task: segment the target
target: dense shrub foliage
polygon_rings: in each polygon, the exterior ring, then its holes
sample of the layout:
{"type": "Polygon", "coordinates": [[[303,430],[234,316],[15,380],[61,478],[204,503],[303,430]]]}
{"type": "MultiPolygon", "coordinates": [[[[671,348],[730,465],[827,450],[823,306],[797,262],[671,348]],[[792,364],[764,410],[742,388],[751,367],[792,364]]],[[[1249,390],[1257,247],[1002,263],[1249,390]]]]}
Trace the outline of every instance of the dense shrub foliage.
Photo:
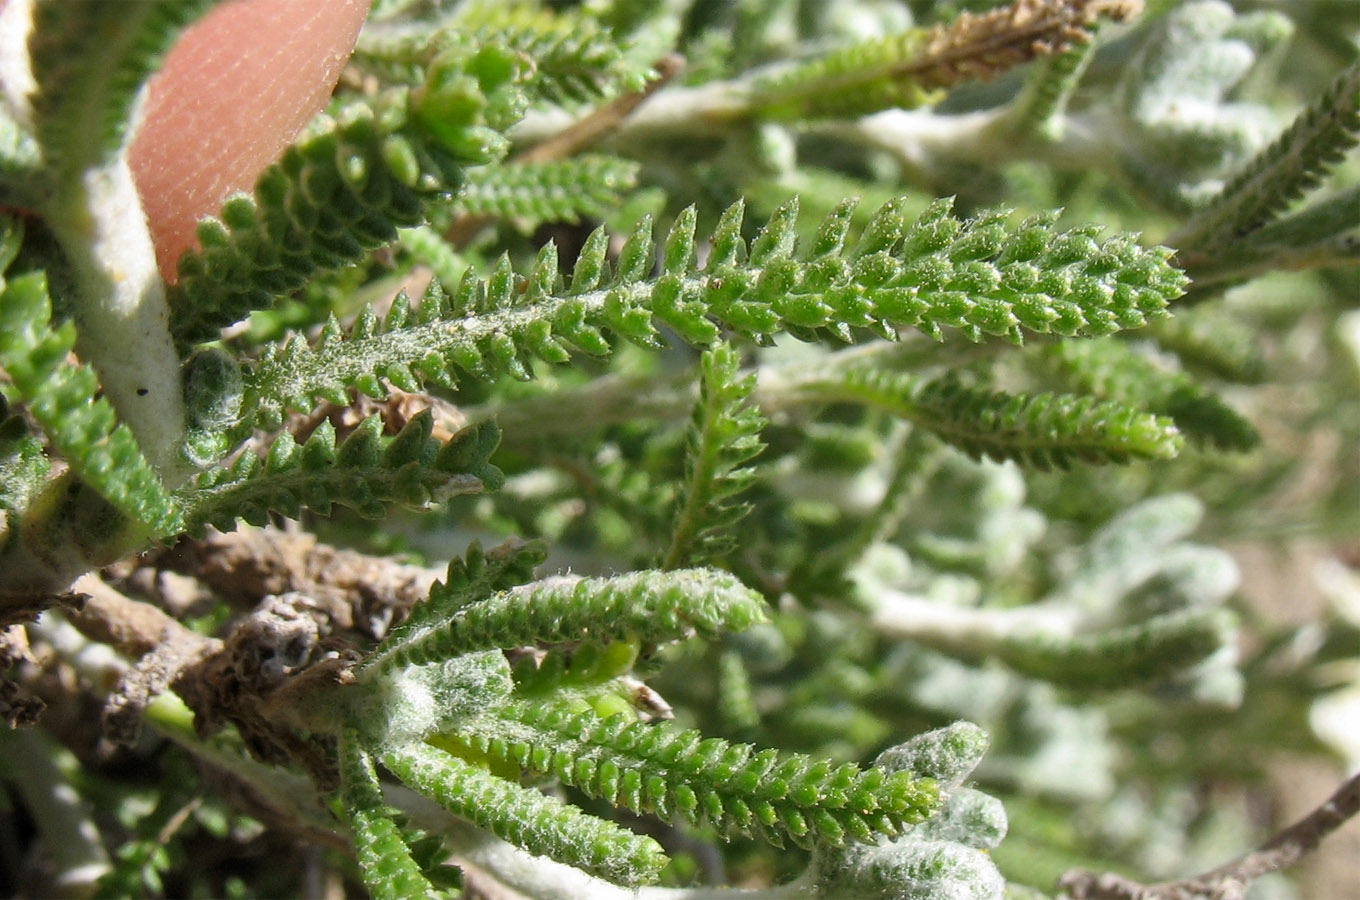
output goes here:
{"type": "MultiPolygon", "coordinates": [[[[1359,24],[1346,4],[1149,0],[852,0],[585,0],[581,3],[378,0],[330,103],[256,182],[202,221],[172,283],[162,279],[127,158],[147,80],[211,0],[108,3],[9,0],[0,24],[0,708],[9,724],[0,734],[0,883],[14,896],[522,896],[538,898],[839,898],[1221,898],[1306,851],[1360,805],[1354,778],[1327,812],[1233,862],[1287,823],[1248,818],[1281,755],[1360,760],[1354,721],[1360,634],[1360,283],[1359,24]],[[1241,559],[1287,562],[1301,536],[1318,560],[1278,579],[1317,600],[1303,618],[1270,612],[1299,600],[1242,585],[1241,559]]],[[[1268,874],[1250,897],[1301,897],[1320,890],[1268,874]]]]}

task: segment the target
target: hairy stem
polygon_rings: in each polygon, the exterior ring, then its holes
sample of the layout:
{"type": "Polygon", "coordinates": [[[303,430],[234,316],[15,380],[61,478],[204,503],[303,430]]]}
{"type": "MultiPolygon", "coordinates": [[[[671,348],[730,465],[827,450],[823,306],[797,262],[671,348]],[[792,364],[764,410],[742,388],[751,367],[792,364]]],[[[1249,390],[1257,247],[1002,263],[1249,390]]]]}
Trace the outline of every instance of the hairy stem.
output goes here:
{"type": "Polygon", "coordinates": [[[32,112],[30,98],[36,87],[27,46],[33,22],[34,0],[10,0],[0,6],[0,97],[7,108],[8,115],[21,125],[31,128],[32,112]]]}
{"type": "Polygon", "coordinates": [[[14,785],[43,837],[55,871],[52,885],[57,897],[90,897],[98,879],[111,869],[109,857],[91,813],[61,769],[59,759],[75,764],[72,754],[63,747],[57,746],[36,728],[0,731],[0,754],[5,757],[14,785]]]}
{"type": "Polygon", "coordinates": [[[898,639],[914,640],[950,653],[978,654],[987,653],[1017,634],[1036,633],[1068,638],[1075,633],[1078,623],[1071,609],[1046,608],[1036,605],[1023,607],[994,609],[950,606],[935,600],[894,591],[881,590],[876,593],[876,604],[870,618],[873,629],[877,632],[898,639]]]}
{"type": "Polygon", "coordinates": [[[145,456],[169,488],[178,485],[192,472],[179,450],[186,426],[180,379],[180,361],[171,338],[166,294],[142,206],[124,153],[107,163],[72,177],[55,199],[48,216],[73,266],[78,287],[74,310],[79,331],[77,352],[99,371],[103,391],[136,437],[145,456]]]}

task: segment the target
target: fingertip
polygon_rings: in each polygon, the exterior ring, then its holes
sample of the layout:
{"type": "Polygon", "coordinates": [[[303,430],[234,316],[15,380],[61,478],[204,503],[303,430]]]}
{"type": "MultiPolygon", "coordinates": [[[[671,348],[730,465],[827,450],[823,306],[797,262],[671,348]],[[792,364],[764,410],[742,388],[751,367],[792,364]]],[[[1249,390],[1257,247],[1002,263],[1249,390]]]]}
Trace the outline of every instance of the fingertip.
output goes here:
{"type": "Polygon", "coordinates": [[[195,242],[196,220],[216,212],[233,191],[251,189],[260,171],[275,159],[326,102],[352,50],[370,0],[232,0],[217,7],[183,34],[150,84],[145,117],[130,150],[130,164],[143,201],[162,272],[173,280],[178,257],[195,242]]]}

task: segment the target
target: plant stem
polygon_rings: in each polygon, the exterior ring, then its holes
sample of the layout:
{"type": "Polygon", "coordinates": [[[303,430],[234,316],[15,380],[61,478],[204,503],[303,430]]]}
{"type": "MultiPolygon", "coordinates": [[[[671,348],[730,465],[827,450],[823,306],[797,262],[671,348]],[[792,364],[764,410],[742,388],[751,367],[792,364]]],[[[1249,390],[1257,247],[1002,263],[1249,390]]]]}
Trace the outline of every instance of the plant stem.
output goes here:
{"type": "Polygon", "coordinates": [[[1242,900],[1250,882],[1261,876],[1293,864],[1318,847],[1321,841],[1360,811],[1360,772],[1344,782],[1323,804],[1258,847],[1229,863],[1205,873],[1185,880],[1147,885],[1113,874],[1099,874],[1084,870],[1075,870],[1063,876],[1060,885],[1073,900],[1242,900]]]}
{"type": "Polygon", "coordinates": [[[31,0],[9,0],[0,6],[0,97],[6,108],[5,113],[22,127],[31,128],[32,118],[31,95],[37,90],[27,46],[32,29],[35,3],[31,0]]]}
{"type": "Polygon", "coordinates": [[[9,776],[38,828],[55,871],[52,887],[59,897],[90,897],[96,883],[112,866],[90,811],[62,771],[58,759],[77,765],[70,751],[56,744],[34,727],[0,731],[0,751],[6,759],[9,776]]]}
{"type": "Polygon", "coordinates": [[[148,226],[125,153],[104,164],[71,176],[45,212],[71,263],[77,284],[74,311],[79,331],[76,351],[99,371],[103,390],[136,437],[142,451],[168,487],[175,487],[193,471],[179,451],[185,428],[179,360],[170,332],[167,300],[148,226]]]}
{"type": "Polygon", "coordinates": [[[1035,605],[1013,608],[984,608],[951,606],[936,600],[892,590],[879,590],[875,592],[876,604],[870,616],[871,625],[876,632],[892,638],[914,640],[949,653],[980,654],[991,652],[1019,634],[1030,633],[1067,637],[1075,634],[1077,622],[1072,610],[1035,605]]]}
{"type": "MultiPolygon", "coordinates": [[[[680,420],[690,413],[697,395],[693,371],[642,376],[607,375],[571,390],[464,408],[469,424],[494,419],[503,431],[502,446],[536,443],[556,436],[579,434],[586,425],[602,428],[640,419],[680,420]]],[[[803,405],[825,402],[825,398],[808,389],[808,384],[840,370],[878,367],[892,370],[928,368],[943,359],[959,365],[997,353],[999,342],[974,343],[957,340],[934,342],[922,335],[904,334],[900,343],[874,342],[838,350],[809,367],[805,362],[767,364],[738,372],[739,379],[756,372],[758,380],[751,399],[764,414],[771,415],[803,405]]]]}

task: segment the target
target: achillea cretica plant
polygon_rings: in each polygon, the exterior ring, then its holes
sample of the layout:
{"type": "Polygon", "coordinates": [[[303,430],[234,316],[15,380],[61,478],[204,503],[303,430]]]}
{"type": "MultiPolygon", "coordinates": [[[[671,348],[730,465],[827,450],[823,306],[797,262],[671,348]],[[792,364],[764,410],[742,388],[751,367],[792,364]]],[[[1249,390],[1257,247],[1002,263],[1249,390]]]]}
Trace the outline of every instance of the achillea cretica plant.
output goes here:
{"type": "Polygon", "coordinates": [[[694,898],[1215,898],[1300,856],[1360,805],[1354,778],[1326,808],[1236,861],[1177,882],[1263,838],[1231,809],[1264,778],[1267,752],[1360,748],[1336,723],[1360,656],[1358,396],[1360,262],[1360,66],[1341,3],[1256,11],[1213,0],[1014,0],[1010,3],[598,0],[575,3],[377,0],[330,103],[247,191],[229,195],[164,279],[128,159],[152,74],[212,0],[119,3],[9,0],[0,15],[0,507],[0,773],[13,791],[0,821],[5,890],[12,895],[253,897],[367,890],[373,897],[694,898]],[[1317,571],[1335,606],[1302,628],[1244,612],[1237,561],[1213,543],[1269,545],[1301,532],[1351,548],[1317,571]]]}

